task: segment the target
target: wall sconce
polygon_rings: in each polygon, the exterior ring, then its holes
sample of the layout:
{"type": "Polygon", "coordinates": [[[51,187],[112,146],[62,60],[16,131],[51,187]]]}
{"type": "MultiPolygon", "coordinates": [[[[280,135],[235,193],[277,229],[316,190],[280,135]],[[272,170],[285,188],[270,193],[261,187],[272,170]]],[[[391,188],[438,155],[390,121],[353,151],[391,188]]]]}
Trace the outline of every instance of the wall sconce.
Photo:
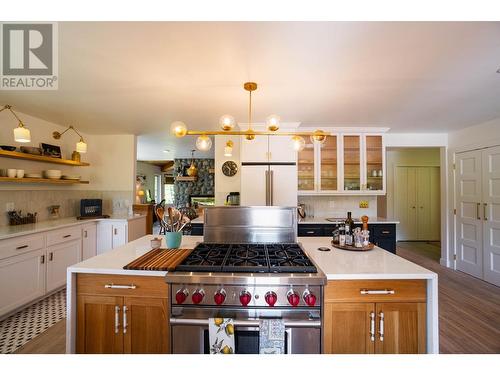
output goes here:
{"type": "Polygon", "coordinates": [[[61,133],[55,130],[52,134],[54,139],[60,139],[62,135],[71,129],[72,130],[77,134],[80,138],[79,142],[76,143],[76,152],[81,153],[86,153],[87,151],[87,145],[84,140],[82,136],[73,126],[69,126],[68,128],[61,133]]]}
{"type": "Polygon", "coordinates": [[[17,119],[18,123],[18,127],[13,129],[14,137],[15,142],[26,143],[31,142],[31,138],[30,131],[29,129],[25,127],[23,123],[17,115],[12,109],[13,108],[9,105],[5,105],[4,107],[0,109],[0,112],[7,109],[11,112],[13,116],[17,119]]]}
{"type": "Polygon", "coordinates": [[[224,149],[224,156],[229,157],[233,156],[232,155],[233,148],[234,144],[233,141],[229,140],[228,140],[224,149]]]}

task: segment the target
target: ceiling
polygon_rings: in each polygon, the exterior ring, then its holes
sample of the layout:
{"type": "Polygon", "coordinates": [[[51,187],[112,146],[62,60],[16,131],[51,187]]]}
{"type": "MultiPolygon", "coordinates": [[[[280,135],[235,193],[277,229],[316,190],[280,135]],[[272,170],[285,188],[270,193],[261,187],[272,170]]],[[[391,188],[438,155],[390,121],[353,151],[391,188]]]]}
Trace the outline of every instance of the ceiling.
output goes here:
{"type": "MultiPolygon", "coordinates": [[[[142,160],[159,160],[190,156],[196,138],[174,139],[168,133],[169,123],[182,119],[192,129],[216,128],[219,116],[229,112],[240,122],[247,122],[247,94],[242,88],[243,82],[253,80],[260,84],[253,97],[255,122],[262,121],[271,113],[279,114],[284,122],[299,122],[304,126],[385,126],[396,132],[445,132],[500,117],[500,74],[496,73],[500,66],[500,22],[240,22],[61,22],[59,26],[59,91],[0,91],[0,104],[9,103],[22,112],[61,124],[73,124],[84,132],[99,134],[132,133],[138,135],[138,157],[142,160]]],[[[199,151],[195,157],[203,157],[199,151]]]]}

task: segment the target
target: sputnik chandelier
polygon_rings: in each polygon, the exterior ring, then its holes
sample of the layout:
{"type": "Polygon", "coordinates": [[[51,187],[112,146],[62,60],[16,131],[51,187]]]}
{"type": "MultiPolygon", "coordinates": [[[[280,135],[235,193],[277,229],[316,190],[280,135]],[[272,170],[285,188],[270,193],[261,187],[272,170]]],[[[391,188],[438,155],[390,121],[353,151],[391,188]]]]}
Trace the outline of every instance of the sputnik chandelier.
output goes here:
{"type": "MultiPolygon", "coordinates": [[[[236,123],[234,117],[228,114],[221,116],[219,120],[219,124],[222,130],[218,131],[195,131],[189,130],[184,122],[180,121],[174,121],[170,127],[172,133],[177,137],[183,137],[187,135],[197,135],[196,148],[201,151],[207,151],[211,149],[212,141],[209,136],[214,135],[228,135],[243,136],[250,141],[256,137],[265,135],[272,136],[286,136],[291,137],[291,145],[295,151],[302,151],[305,147],[306,143],[304,137],[309,136],[312,142],[320,143],[324,143],[329,134],[319,129],[309,132],[278,132],[280,123],[280,117],[276,115],[271,115],[266,118],[266,131],[256,131],[252,129],[252,92],[257,89],[257,83],[253,82],[246,82],[243,86],[245,90],[249,92],[248,123],[248,129],[244,131],[235,131],[234,128],[236,123]]],[[[232,144],[227,143],[225,148],[232,147],[232,144]]]]}

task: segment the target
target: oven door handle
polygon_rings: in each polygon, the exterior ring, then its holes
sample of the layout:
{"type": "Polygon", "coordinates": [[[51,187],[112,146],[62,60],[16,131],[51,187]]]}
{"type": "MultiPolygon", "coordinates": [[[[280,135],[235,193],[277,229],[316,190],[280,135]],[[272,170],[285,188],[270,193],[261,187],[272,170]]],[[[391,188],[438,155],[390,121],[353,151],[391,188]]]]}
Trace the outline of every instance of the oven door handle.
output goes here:
{"type": "MultiPolygon", "coordinates": [[[[170,325],[178,325],[201,326],[208,326],[208,319],[196,319],[174,318],[170,318],[170,325]]],[[[285,319],[283,320],[285,327],[321,327],[321,320],[287,320],[285,319]]],[[[233,320],[233,326],[250,327],[258,327],[260,323],[260,320],[233,320]]]]}

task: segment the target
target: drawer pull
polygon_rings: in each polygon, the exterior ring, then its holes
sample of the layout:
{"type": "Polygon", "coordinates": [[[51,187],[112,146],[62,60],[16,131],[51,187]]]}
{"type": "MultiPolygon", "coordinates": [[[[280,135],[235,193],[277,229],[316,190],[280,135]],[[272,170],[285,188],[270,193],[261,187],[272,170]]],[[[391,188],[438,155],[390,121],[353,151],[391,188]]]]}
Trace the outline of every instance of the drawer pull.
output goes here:
{"type": "Polygon", "coordinates": [[[395,294],[395,291],[392,289],[371,290],[366,289],[361,289],[360,292],[361,295],[391,295],[395,294]]]}
{"type": "Polygon", "coordinates": [[[316,232],[314,231],[306,231],[307,234],[313,234],[316,232]]]}
{"type": "Polygon", "coordinates": [[[29,245],[24,245],[16,247],[16,250],[24,249],[29,247],[29,245]]]}
{"type": "Polygon", "coordinates": [[[372,312],[370,314],[370,339],[373,343],[375,340],[375,314],[376,313],[372,312]]]}
{"type": "Polygon", "coordinates": [[[114,289],[136,289],[136,286],[134,284],[128,285],[116,285],[112,283],[111,284],[107,284],[106,283],[105,288],[114,289]]]}
{"type": "Polygon", "coordinates": [[[387,230],[384,230],[380,233],[385,234],[390,234],[391,232],[387,230]]]}
{"type": "Polygon", "coordinates": [[[49,255],[49,261],[53,261],[54,255],[53,257],[53,252],[50,252],[49,255]]]}
{"type": "Polygon", "coordinates": [[[63,238],[67,238],[71,237],[71,234],[66,234],[68,235],[64,235],[63,238]]]}

